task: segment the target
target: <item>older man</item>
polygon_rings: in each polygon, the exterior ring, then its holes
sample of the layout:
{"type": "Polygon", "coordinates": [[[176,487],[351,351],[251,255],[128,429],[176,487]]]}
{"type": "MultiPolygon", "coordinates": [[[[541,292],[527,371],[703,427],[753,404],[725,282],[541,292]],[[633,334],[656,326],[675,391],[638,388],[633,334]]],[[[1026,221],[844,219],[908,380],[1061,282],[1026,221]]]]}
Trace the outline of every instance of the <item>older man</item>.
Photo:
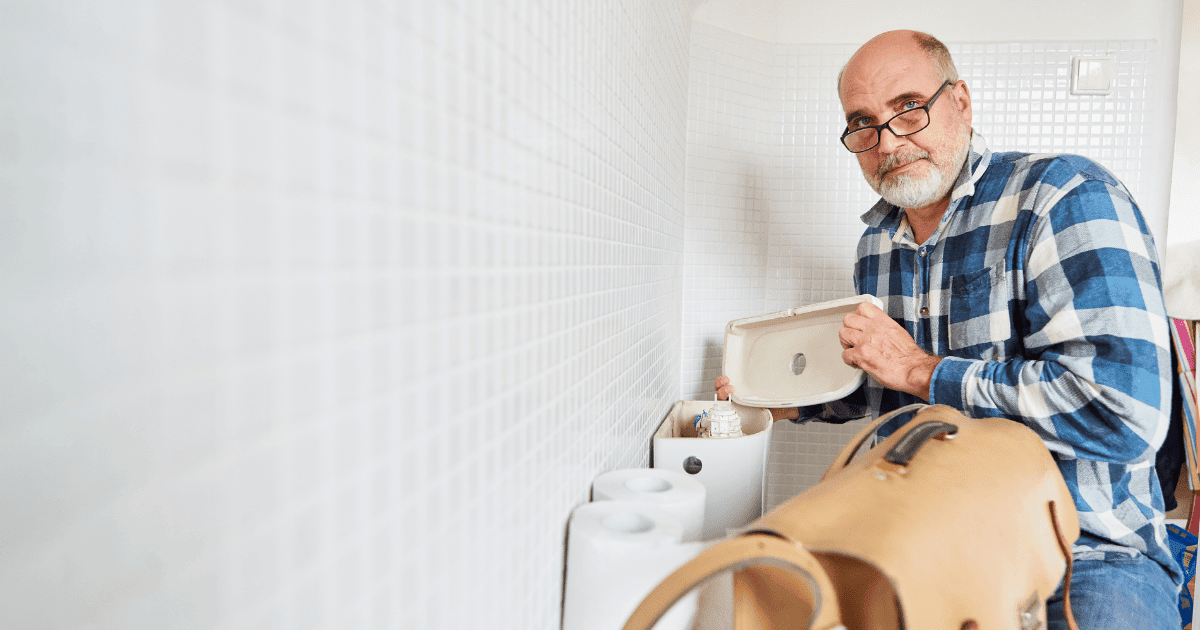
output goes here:
{"type": "MultiPolygon", "coordinates": [[[[857,292],[879,296],[885,309],[866,304],[845,319],[840,335],[845,363],[863,368],[872,378],[856,396],[826,406],[775,411],[777,418],[835,421],[883,413],[913,402],[943,403],[976,417],[1006,417],[1036,430],[1056,458],[1078,508],[1082,533],[1077,543],[1070,601],[1081,629],[1178,628],[1176,602],[1182,574],[1166,549],[1162,491],[1153,464],[1167,430],[1171,390],[1170,344],[1156,252],[1151,235],[1128,190],[1104,168],[1080,156],[993,153],[972,129],[972,98],[943,44],[929,35],[905,30],[881,34],[860,47],[844,68],[837,87],[848,124],[840,140],[856,156],[865,178],[883,198],[862,217],[867,227],[859,243],[855,275],[857,292]]],[[[1047,601],[1051,628],[1065,628],[1061,588],[1047,601]]],[[[733,392],[727,377],[715,383],[723,398],[733,392]]],[[[884,426],[879,434],[889,435],[898,426],[884,426]]]]}

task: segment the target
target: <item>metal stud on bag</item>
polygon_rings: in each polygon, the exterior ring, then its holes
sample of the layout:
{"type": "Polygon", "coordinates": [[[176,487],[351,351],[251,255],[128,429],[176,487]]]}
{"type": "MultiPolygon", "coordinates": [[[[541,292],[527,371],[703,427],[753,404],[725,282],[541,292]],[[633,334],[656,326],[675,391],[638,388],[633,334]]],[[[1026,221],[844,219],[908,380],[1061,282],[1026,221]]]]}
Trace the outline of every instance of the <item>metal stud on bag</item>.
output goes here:
{"type": "Polygon", "coordinates": [[[1023,603],[1018,616],[1020,624],[1021,630],[1039,630],[1042,625],[1037,614],[1040,604],[1040,600],[1036,591],[1023,603]]]}

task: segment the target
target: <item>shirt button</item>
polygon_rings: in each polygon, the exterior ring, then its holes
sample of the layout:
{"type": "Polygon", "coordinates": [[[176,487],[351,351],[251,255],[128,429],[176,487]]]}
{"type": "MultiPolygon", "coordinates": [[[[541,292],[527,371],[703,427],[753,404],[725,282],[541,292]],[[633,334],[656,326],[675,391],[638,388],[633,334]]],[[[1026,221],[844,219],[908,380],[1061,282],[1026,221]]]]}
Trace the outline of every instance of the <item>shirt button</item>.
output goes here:
{"type": "Polygon", "coordinates": [[[918,252],[920,257],[925,257],[926,255],[926,250],[925,248],[921,248],[918,252]]]}
{"type": "Polygon", "coordinates": [[[922,307],[920,310],[920,314],[924,316],[926,316],[930,313],[928,307],[922,307]]]}

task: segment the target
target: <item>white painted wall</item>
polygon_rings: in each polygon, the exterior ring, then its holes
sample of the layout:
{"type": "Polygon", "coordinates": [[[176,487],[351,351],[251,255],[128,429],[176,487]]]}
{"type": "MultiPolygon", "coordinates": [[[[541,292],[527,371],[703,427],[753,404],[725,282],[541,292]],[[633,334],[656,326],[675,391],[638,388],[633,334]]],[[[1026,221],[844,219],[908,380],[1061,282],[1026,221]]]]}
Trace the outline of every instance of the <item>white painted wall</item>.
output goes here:
{"type": "MultiPolygon", "coordinates": [[[[1188,274],[1187,270],[1196,268],[1196,259],[1200,257],[1200,80],[1200,15],[1200,0],[1186,0],[1181,23],[1181,40],[1179,66],[1178,112],[1175,134],[1173,172],[1171,183],[1170,214],[1167,235],[1167,275],[1188,274]]],[[[1173,304],[1172,296],[1168,294],[1168,306],[1179,308],[1181,317],[1200,318],[1200,308],[1183,304],[1173,304]]]]}

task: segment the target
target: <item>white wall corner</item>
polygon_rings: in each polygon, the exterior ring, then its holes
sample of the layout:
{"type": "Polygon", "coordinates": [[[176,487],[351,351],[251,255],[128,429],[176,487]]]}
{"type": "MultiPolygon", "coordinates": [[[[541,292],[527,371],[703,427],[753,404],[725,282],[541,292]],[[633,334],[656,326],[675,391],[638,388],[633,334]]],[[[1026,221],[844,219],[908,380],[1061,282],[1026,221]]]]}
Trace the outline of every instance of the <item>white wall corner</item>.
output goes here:
{"type": "Polygon", "coordinates": [[[1194,81],[1182,81],[1182,77],[1200,77],[1200,0],[1184,0],[1181,4],[1177,45],[1178,56],[1173,59],[1177,66],[1173,75],[1172,96],[1169,100],[1171,110],[1164,113],[1172,122],[1168,141],[1173,158],[1170,168],[1169,191],[1169,213],[1165,246],[1170,250],[1180,252],[1190,250],[1193,256],[1200,256],[1200,133],[1193,116],[1195,108],[1178,108],[1177,103],[1200,103],[1200,86],[1194,81]]]}

